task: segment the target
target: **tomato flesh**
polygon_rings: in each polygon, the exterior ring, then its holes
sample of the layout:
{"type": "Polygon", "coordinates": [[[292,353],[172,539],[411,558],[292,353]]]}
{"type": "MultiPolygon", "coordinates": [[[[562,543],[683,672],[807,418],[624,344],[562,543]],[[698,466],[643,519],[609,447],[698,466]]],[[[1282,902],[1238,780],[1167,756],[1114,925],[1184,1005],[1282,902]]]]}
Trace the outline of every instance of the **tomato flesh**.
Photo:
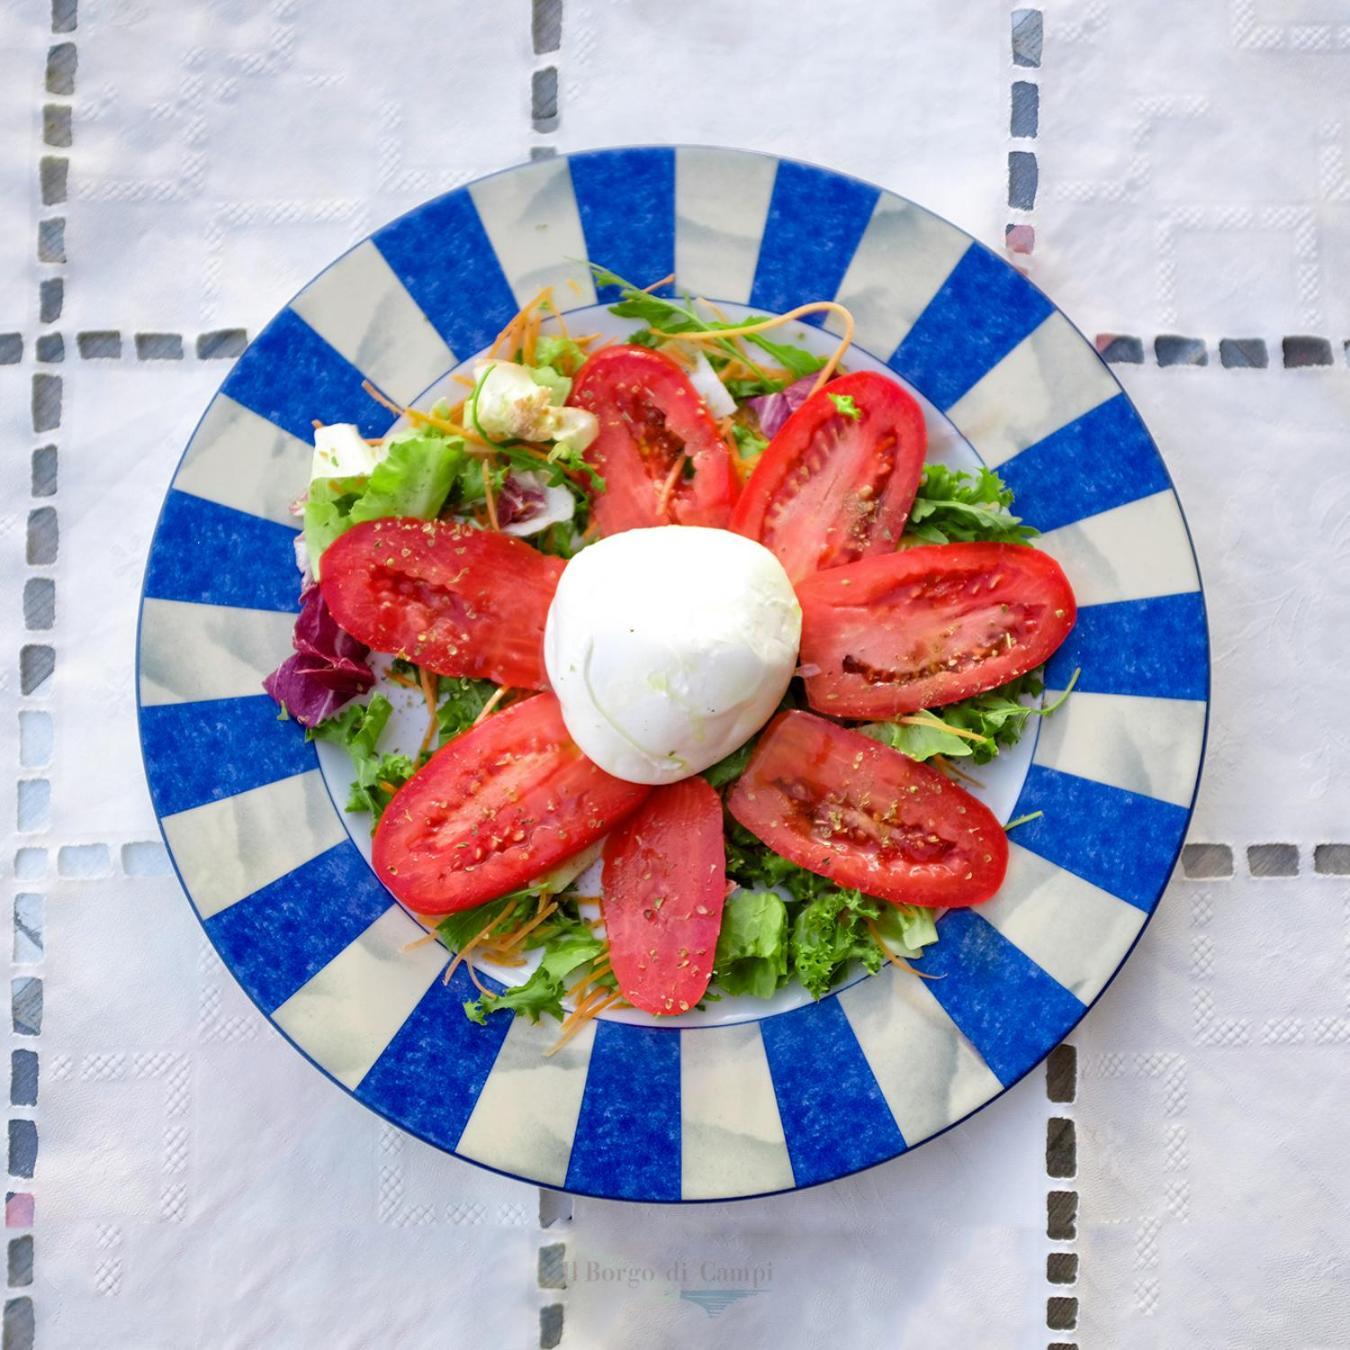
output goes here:
{"type": "Polygon", "coordinates": [[[609,535],[629,529],[675,524],[725,528],[737,487],[731,454],[710,413],[683,371],[669,357],[642,346],[620,345],[600,349],[588,359],[577,375],[570,402],[597,415],[599,432],[584,456],[607,485],[594,501],[592,515],[600,534],[609,535]]]}
{"type": "Polygon", "coordinates": [[[340,536],[323,554],[322,595],[340,626],[373,650],[402,656],[438,674],[484,678],[515,688],[542,689],[547,687],[542,648],[547,612],[564,565],[561,559],[542,554],[520,539],[459,523],[390,518],[361,523],[340,536]]]}
{"type": "Polygon", "coordinates": [[[773,551],[793,581],[897,546],[922,474],[927,439],[922,411],[912,397],[893,380],[872,372],[858,372],[832,381],[803,404],[778,431],[757,462],[732,515],[731,528],[760,542],[773,551]],[[836,400],[850,399],[856,418],[841,410],[836,400]]]}
{"type": "Polygon", "coordinates": [[[645,803],[605,842],[601,906],[614,970],[621,992],[630,1004],[655,1015],[679,1015],[696,1005],[706,991],[711,976],[727,887],[721,797],[699,776],[655,789],[645,803]]]}
{"type": "Polygon", "coordinates": [[[1002,882],[1009,858],[1006,834],[986,806],[928,765],[806,711],[796,710],[779,714],[761,737],[744,774],[728,794],[727,806],[732,816],[781,856],[836,883],[897,904],[963,908],[990,899],[1002,882]]]}
{"type": "Polygon", "coordinates": [[[523,886],[601,838],[643,802],[650,789],[613,778],[587,759],[567,735],[556,696],[542,693],[515,704],[448,742],[393,796],[375,831],[372,861],[378,876],[397,898],[421,914],[446,914],[483,903],[523,886]]]}
{"type": "Polygon", "coordinates": [[[818,574],[798,584],[797,593],[803,609],[802,666],[811,673],[805,680],[810,705],[831,715],[859,719],[887,718],[948,704],[997,687],[1040,666],[1063,643],[1075,621],[1077,603],[1060,566],[1045,552],[1019,545],[966,543],[916,547],[818,574]]]}

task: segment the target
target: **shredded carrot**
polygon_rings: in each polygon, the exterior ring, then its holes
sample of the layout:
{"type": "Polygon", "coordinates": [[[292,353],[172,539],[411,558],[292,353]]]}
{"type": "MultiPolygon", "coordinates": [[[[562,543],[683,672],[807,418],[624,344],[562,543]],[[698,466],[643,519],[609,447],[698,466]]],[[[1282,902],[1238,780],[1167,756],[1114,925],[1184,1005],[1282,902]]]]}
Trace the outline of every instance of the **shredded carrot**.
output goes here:
{"type": "Polygon", "coordinates": [[[476,726],[483,721],[495,710],[497,706],[510,691],[508,687],[502,686],[497,688],[488,699],[471,725],[476,726]]]}
{"type": "Polygon", "coordinates": [[[534,917],[503,941],[499,939],[496,945],[499,950],[507,953],[511,953],[522,944],[527,936],[550,916],[557,908],[557,901],[552,901],[545,905],[534,917]]]}
{"type": "Polygon", "coordinates": [[[886,944],[875,920],[867,918],[865,922],[876,944],[889,962],[898,968],[906,971],[921,979],[930,980],[936,980],[944,977],[917,970],[911,965],[896,955],[886,944]]]}
{"type": "Polygon", "coordinates": [[[477,382],[472,378],[466,375],[456,373],[452,378],[457,382],[471,390],[475,388],[477,382]]]}
{"type": "Polygon", "coordinates": [[[419,677],[423,694],[428,710],[429,722],[420,747],[419,754],[427,751],[438,729],[437,711],[438,691],[438,678],[424,667],[419,667],[419,677]]]}
{"type": "MultiPolygon", "coordinates": [[[[401,950],[404,954],[420,948],[439,939],[439,933],[433,925],[420,936],[404,945],[401,950]]],[[[423,919],[424,924],[431,921],[428,919],[423,919]]]]}
{"type": "Polygon", "coordinates": [[[977,732],[953,726],[927,712],[908,714],[895,719],[900,724],[930,727],[959,737],[986,744],[989,738],[977,732]]]}
{"type": "Polygon", "coordinates": [[[445,984],[449,983],[455,971],[461,963],[467,962],[470,954],[478,943],[486,937],[500,916],[495,916],[488,923],[463,945],[448,966],[443,978],[445,984]]]}
{"type": "Polygon", "coordinates": [[[584,1012],[579,1007],[564,1024],[562,1031],[557,1041],[545,1053],[546,1057],[551,1056],[566,1045],[582,1028],[586,1022],[591,1020],[600,1013],[622,1000],[622,995],[614,993],[596,1003],[587,1005],[584,1012]]]}
{"type": "Polygon", "coordinates": [[[414,689],[419,687],[417,683],[409,678],[395,671],[391,668],[386,674],[386,678],[392,682],[405,688],[410,688],[414,689]]]}
{"type": "Polygon", "coordinates": [[[964,782],[978,788],[984,788],[982,781],[964,772],[944,756],[934,754],[931,761],[937,768],[952,779],[964,782]]]}
{"type": "Polygon", "coordinates": [[[658,517],[663,516],[667,510],[683,471],[687,457],[687,453],[683,452],[673,465],[658,493],[657,508],[658,517]]]}
{"type": "Polygon", "coordinates": [[[672,273],[640,289],[645,293],[653,293],[659,288],[674,281],[676,274],[672,273]]]}
{"type": "Polygon", "coordinates": [[[492,467],[490,459],[486,458],[482,462],[482,474],[485,508],[489,524],[493,531],[500,531],[500,526],[494,491],[491,479],[492,467]]]}
{"type": "Polygon", "coordinates": [[[844,333],[835,351],[819,372],[811,392],[816,393],[828,382],[852,342],[855,326],[853,317],[846,307],[834,301],[815,301],[797,307],[785,313],[757,323],[734,328],[679,334],[680,340],[703,342],[724,340],[765,331],[812,313],[832,313],[842,316],[844,333]]]}

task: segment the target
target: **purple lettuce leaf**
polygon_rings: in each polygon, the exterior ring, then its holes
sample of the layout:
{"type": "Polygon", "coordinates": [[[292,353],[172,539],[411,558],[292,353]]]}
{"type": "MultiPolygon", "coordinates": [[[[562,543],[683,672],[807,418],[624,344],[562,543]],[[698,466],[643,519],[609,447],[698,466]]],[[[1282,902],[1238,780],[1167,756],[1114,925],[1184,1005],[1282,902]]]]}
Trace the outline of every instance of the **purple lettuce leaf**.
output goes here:
{"type": "Polygon", "coordinates": [[[747,405],[754,410],[763,435],[769,438],[775,436],[791,415],[806,401],[818,377],[811,374],[789,385],[785,389],[772,394],[757,396],[747,400],[747,405]]]}
{"type": "Polygon", "coordinates": [[[303,593],[293,636],[294,653],[263,681],[263,688],[288,714],[305,727],[314,727],[331,716],[346,703],[374,686],[375,677],[365,660],[369,649],[340,628],[324,602],[320,587],[311,584],[303,593]]]}

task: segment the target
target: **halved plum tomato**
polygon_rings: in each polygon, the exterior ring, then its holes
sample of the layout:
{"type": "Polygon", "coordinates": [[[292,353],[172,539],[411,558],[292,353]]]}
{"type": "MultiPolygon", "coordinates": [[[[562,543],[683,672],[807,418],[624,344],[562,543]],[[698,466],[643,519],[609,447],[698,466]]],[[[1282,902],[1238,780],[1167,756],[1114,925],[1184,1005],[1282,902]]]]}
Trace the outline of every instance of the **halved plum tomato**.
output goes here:
{"type": "Polygon", "coordinates": [[[809,703],[820,711],[846,718],[888,718],[947,704],[999,686],[1041,665],[1063,642],[1076,620],[1076,600],[1062,569],[1050,555],[1026,546],[989,543],[957,543],[917,547],[868,559],[805,579],[796,589],[804,612],[800,662],[811,673],[805,680],[809,703]]]}
{"type": "Polygon", "coordinates": [[[600,533],[607,536],[629,529],[673,524],[721,528],[727,524],[737,485],[730,452],[707,408],[680,367],[668,357],[642,346],[618,345],[600,349],[586,361],[577,376],[569,402],[597,415],[599,433],[584,455],[607,485],[594,501],[592,516],[600,533]]]}
{"type": "Polygon", "coordinates": [[[614,778],[589,761],[568,736],[556,697],[546,692],[519,702],[448,742],[394,795],[376,828],[372,858],[377,875],[399,900],[421,914],[445,914],[483,903],[523,886],[602,837],[642,803],[651,789],[614,778]]]}
{"type": "Polygon", "coordinates": [[[388,517],[359,524],[340,536],[322,555],[322,595],[341,628],[373,650],[402,656],[438,674],[487,678],[514,688],[543,689],[547,687],[542,648],[545,619],[565,563],[539,552],[520,539],[458,523],[388,517]]]}
{"type": "Polygon", "coordinates": [[[711,975],[727,887],[722,808],[719,794],[702,778],[697,776],[655,789],[642,806],[608,837],[604,848],[602,909],[614,972],[621,992],[631,1005],[656,1015],[676,1015],[687,1011],[703,997],[711,975]]]}
{"type": "Polygon", "coordinates": [[[796,710],[780,714],[762,735],[746,769],[727,796],[727,806],[734,818],[781,856],[836,883],[897,904],[963,908],[990,899],[1001,885],[1007,868],[1008,848],[1004,829],[984,805],[929,765],[808,712],[796,710]]]}
{"type": "Polygon", "coordinates": [[[818,571],[896,548],[920,481],[927,441],[923,413],[913,398],[893,380],[869,371],[836,378],[802,404],[770,441],[745,486],[732,517],[731,528],[762,543],[774,553],[794,583],[818,571]]]}

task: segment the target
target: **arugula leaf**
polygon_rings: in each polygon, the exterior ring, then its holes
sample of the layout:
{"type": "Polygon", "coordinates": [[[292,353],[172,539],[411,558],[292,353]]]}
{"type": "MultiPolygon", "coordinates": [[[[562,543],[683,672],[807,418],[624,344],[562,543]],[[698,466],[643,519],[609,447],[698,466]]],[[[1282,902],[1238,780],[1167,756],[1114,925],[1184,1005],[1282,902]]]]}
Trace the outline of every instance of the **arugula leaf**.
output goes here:
{"type": "Polygon", "coordinates": [[[828,396],[836,409],[840,414],[851,420],[861,421],[861,412],[858,408],[854,399],[851,395],[842,395],[830,392],[828,396]]]}
{"type": "Polygon", "coordinates": [[[974,765],[984,765],[1022,738],[1031,717],[1049,717],[1067,700],[1079,678],[1076,670],[1064,692],[1055,701],[1043,707],[1022,700],[1037,698],[1044,692],[1043,667],[990,691],[947,706],[924,711],[930,725],[903,723],[876,723],[857,727],[861,733],[923,761],[937,754],[954,757],[969,757],[974,765]],[[983,740],[975,741],[952,734],[939,724],[978,734],[983,740]]]}
{"type": "Polygon", "coordinates": [[[519,902],[527,897],[513,893],[492,901],[447,915],[437,923],[436,930],[451,950],[457,952],[489,924],[495,925],[509,914],[519,902]]]}
{"type": "Polygon", "coordinates": [[[384,696],[377,693],[366,704],[351,702],[341,712],[307,731],[307,739],[333,741],[346,749],[356,770],[345,809],[350,812],[369,811],[376,823],[396,790],[414,774],[415,766],[409,757],[396,753],[377,754],[377,745],[392,712],[392,706],[384,696]]]}
{"type": "Polygon", "coordinates": [[[1014,494],[996,473],[983,466],[973,473],[931,463],[926,465],[906,530],[908,537],[930,543],[985,541],[1023,544],[1040,533],[1010,512],[1014,494]]]}
{"type": "MultiPolygon", "coordinates": [[[[620,287],[621,299],[609,309],[616,316],[640,319],[648,327],[628,340],[647,346],[659,346],[659,336],[676,337],[683,333],[698,332],[714,333],[763,321],[766,316],[753,316],[733,323],[704,320],[697,313],[689,298],[682,303],[643,291],[608,269],[591,263],[597,285],[620,287]]],[[[779,391],[786,383],[817,372],[827,360],[797,345],[775,341],[763,334],[745,334],[742,339],[769,355],[789,373],[789,380],[730,381],[727,388],[736,399],[779,391]]],[[[728,339],[717,343],[724,356],[741,360],[741,355],[728,339]]]]}
{"type": "Polygon", "coordinates": [[[438,681],[438,703],[436,715],[438,726],[438,746],[444,745],[472,725],[498,687],[491,681],[466,677],[439,676],[438,681]]]}
{"type": "Polygon", "coordinates": [[[762,998],[769,998],[788,978],[788,921],[786,904],[774,890],[748,891],[734,892],[727,900],[716,948],[714,972],[716,981],[726,994],[748,994],[762,998]]]}

